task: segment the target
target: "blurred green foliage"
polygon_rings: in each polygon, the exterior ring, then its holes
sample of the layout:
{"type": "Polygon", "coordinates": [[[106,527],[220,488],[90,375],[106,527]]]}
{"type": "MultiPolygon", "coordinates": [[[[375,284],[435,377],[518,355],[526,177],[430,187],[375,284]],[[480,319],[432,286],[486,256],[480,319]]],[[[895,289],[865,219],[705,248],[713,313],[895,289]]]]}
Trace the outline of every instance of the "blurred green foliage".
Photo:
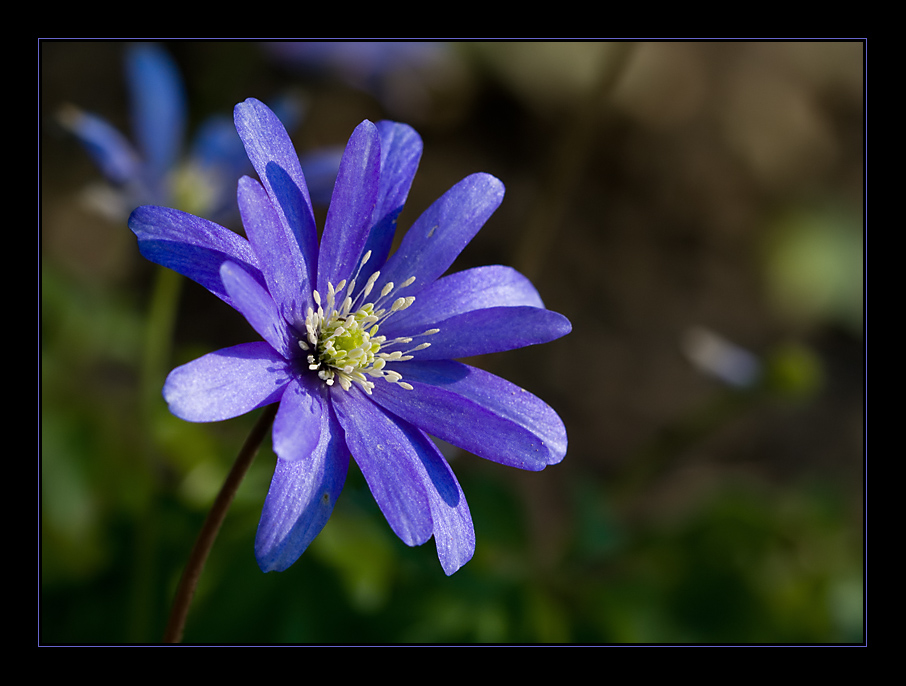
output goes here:
{"type": "MultiPolygon", "coordinates": [[[[772,488],[745,482],[729,483],[675,520],[634,521],[614,511],[606,485],[580,480],[569,486],[571,531],[562,558],[539,565],[527,527],[527,504],[511,489],[505,470],[470,469],[470,455],[453,461],[468,496],[478,536],[476,557],[452,578],[443,577],[431,543],[410,550],[393,537],[354,466],[334,517],[303,558],[286,573],[262,575],[253,558],[252,543],[274,456],[266,445],[241,488],[204,572],[186,632],[185,642],[226,643],[547,642],[861,642],[861,542],[842,494],[830,488],[772,488]]],[[[42,557],[41,638],[44,643],[154,642],[159,639],[181,570],[205,513],[253,419],[245,417],[218,425],[192,425],[158,411],[147,426],[129,386],[138,378],[139,307],[108,292],[92,293],[66,282],[46,264],[43,275],[42,557]]]]}
{"type": "Polygon", "coordinates": [[[846,210],[798,208],[782,214],[768,227],[765,252],[766,276],[770,296],[778,309],[794,321],[804,320],[810,323],[831,321],[859,333],[863,327],[864,238],[861,218],[846,210]]]}

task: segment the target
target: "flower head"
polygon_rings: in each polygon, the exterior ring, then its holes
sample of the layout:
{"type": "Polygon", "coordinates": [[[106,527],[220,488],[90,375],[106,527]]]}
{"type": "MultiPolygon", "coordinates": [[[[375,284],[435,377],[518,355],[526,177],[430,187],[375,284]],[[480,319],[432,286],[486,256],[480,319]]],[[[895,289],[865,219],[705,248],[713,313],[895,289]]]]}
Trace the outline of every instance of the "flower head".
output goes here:
{"type": "Polygon", "coordinates": [[[420,545],[434,536],[442,568],[450,575],[473,556],[474,532],[466,499],[448,463],[428,436],[432,435],[482,457],[522,469],[539,470],[564,458],[567,444],[565,429],[558,415],[537,397],[497,376],[452,360],[550,341],[570,332],[569,321],[546,308],[529,280],[508,267],[488,266],[442,275],[501,202],[504,191],[499,179],[478,173],[457,183],[416,220],[393,255],[389,255],[395,227],[421,155],[421,140],[413,128],[393,122],[361,123],[346,145],[319,246],[311,203],[298,159],[281,121],[263,104],[251,98],[235,107],[235,124],[259,179],[240,178],[238,199],[247,239],[207,220],[165,207],[138,207],[128,221],[145,257],[194,279],[243,314],[264,341],[241,344],[208,354],[170,372],[163,391],[172,413],[188,421],[220,421],[272,403],[280,403],[273,425],[273,444],[278,460],[258,529],[255,554],[263,571],[287,569],[302,553],[326,523],[343,486],[351,454],[392,529],[407,545],[420,545]]]}
{"type": "MultiPolygon", "coordinates": [[[[64,107],[59,120],[81,143],[116,192],[104,195],[102,209],[120,219],[138,204],[160,204],[173,205],[189,211],[225,218],[235,211],[231,199],[233,179],[250,171],[247,157],[229,117],[215,115],[205,119],[195,134],[188,150],[184,150],[187,114],[187,99],[182,78],[177,65],[166,51],[157,44],[137,43],[126,49],[125,61],[134,143],[102,117],[71,106],[64,107]]],[[[317,188],[332,182],[336,175],[337,153],[332,149],[314,150],[304,161],[310,184],[314,176],[317,188]]],[[[294,103],[281,103],[285,116],[296,116],[294,103]]]]}

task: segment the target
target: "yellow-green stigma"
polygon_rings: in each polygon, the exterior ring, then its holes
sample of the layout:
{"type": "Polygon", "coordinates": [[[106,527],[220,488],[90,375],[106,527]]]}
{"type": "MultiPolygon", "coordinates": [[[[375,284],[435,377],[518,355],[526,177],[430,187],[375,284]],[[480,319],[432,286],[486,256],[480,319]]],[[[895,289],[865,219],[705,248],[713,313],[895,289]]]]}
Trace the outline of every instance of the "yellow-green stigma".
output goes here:
{"type": "Polygon", "coordinates": [[[197,163],[189,162],[181,165],[171,173],[169,178],[170,192],[173,198],[174,206],[197,216],[205,216],[214,206],[217,195],[218,184],[214,171],[202,169],[197,163]]]}
{"type": "MultiPolygon", "coordinates": [[[[394,293],[415,282],[412,276],[397,288],[392,282],[385,285],[374,302],[366,302],[380,273],[374,272],[360,292],[354,295],[355,277],[348,285],[343,281],[335,287],[329,283],[325,301],[317,290],[312,293],[318,309],[309,308],[305,323],[307,339],[299,342],[301,349],[311,351],[308,357],[309,370],[317,371],[319,377],[329,386],[336,382],[346,391],[355,382],[369,395],[375,383],[368,378],[381,378],[410,391],[413,387],[404,381],[398,372],[384,369],[387,362],[412,360],[410,353],[429,347],[430,343],[423,343],[404,351],[387,349],[412,342],[412,338],[398,338],[388,341],[386,337],[378,334],[380,325],[391,315],[412,305],[414,297],[398,297],[386,308],[383,304],[394,293]],[[339,301],[344,290],[348,294],[339,301]]],[[[368,251],[361,262],[359,269],[365,264],[370,256],[368,251]]],[[[420,335],[437,334],[437,328],[420,335]]]]}

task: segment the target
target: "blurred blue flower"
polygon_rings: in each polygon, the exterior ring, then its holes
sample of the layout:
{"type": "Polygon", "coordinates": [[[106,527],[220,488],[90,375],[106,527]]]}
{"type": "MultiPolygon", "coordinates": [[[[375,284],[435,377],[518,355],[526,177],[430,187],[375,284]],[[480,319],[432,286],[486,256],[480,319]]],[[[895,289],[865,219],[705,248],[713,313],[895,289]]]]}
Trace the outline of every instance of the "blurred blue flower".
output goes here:
{"type": "MultiPolygon", "coordinates": [[[[78,138],[106,178],[118,191],[108,204],[107,210],[116,216],[124,216],[140,204],[170,205],[223,220],[234,211],[235,182],[241,175],[250,171],[247,155],[229,117],[214,115],[202,123],[184,158],[187,100],[181,75],[175,63],[164,49],[154,44],[134,44],[127,49],[125,61],[134,143],[103,118],[69,105],[61,114],[62,124],[78,138]]],[[[341,151],[330,149],[313,154],[308,172],[318,187],[332,187],[341,151]]],[[[281,113],[288,118],[291,111],[285,106],[281,113]]]]}
{"type": "Polygon", "coordinates": [[[510,268],[490,265],[441,276],[503,200],[503,184],[491,175],[474,173],[454,186],[416,220],[393,255],[388,258],[398,219],[423,152],[421,139],[410,126],[386,121],[360,123],[346,145],[320,243],[303,172],[287,133],[273,111],[252,98],[235,106],[235,124],[261,182],[243,176],[237,196],[247,239],[205,219],[164,207],[139,207],[128,220],[144,257],[194,279],[240,312],[264,340],[221,349],[171,371],[163,391],[172,413],[190,422],[227,420],[268,404],[279,403],[273,427],[273,444],[278,460],[257,533],[256,556],[263,571],[284,570],[296,560],[326,524],[344,484],[351,453],[392,529],[407,545],[421,545],[433,535],[443,570],[451,575],[473,556],[475,542],[471,515],[459,483],[429,434],[489,460],[527,470],[540,470],[563,459],[568,444],[564,425],[556,413],[536,396],[494,375],[452,360],[546,342],[564,336],[572,327],[564,316],[546,309],[530,281],[510,268]]]}
{"type": "Polygon", "coordinates": [[[451,76],[454,71],[455,59],[446,42],[431,41],[271,41],[263,44],[265,51],[285,65],[323,77],[335,78],[352,87],[369,93],[391,111],[412,114],[425,108],[428,90],[451,76]]]}

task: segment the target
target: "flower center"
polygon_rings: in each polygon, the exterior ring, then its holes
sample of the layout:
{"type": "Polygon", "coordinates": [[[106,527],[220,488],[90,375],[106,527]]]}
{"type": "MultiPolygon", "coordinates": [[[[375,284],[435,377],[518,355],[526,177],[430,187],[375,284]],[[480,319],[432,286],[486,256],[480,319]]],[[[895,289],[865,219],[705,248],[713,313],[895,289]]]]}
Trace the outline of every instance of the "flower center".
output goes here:
{"type": "Polygon", "coordinates": [[[174,199],[175,206],[197,216],[205,216],[213,209],[217,198],[218,184],[213,172],[203,169],[199,164],[190,162],[179,166],[169,177],[170,191],[174,199]]]}
{"type": "MultiPolygon", "coordinates": [[[[430,343],[422,343],[408,350],[398,348],[411,342],[411,336],[389,340],[378,334],[380,325],[391,315],[412,305],[414,297],[396,297],[390,305],[386,306],[394,292],[398,292],[413,283],[416,278],[410,277],[397,288],[392,282],[385,285],[374,302],[366,302],[379,275],[376,271],[369,278],[360,292],[355,293],[355,276],[348,285],[343,281],[336,288],[329,283],[325,301],[317,290],[312,293],[318,308],[309,308],[305,322],[307,340],[299,340],[300,347],[308,352],[309,369],[318,372],[318,376],[329,386],[337,382],[346,391],[355,382],[369,395],[375,384],[367,378],[381,378],[410,391],[413,387],[402,380],[402,375],[395,371],[385,369],[386,363],[413,359],[411,353],[429,347],[430,343]]],[[[362,259],[359,272],[370,257],[370,250],[362,259]]],[[[431,328],[420,335],[432,335],[440,330],[431,328]]]]}

